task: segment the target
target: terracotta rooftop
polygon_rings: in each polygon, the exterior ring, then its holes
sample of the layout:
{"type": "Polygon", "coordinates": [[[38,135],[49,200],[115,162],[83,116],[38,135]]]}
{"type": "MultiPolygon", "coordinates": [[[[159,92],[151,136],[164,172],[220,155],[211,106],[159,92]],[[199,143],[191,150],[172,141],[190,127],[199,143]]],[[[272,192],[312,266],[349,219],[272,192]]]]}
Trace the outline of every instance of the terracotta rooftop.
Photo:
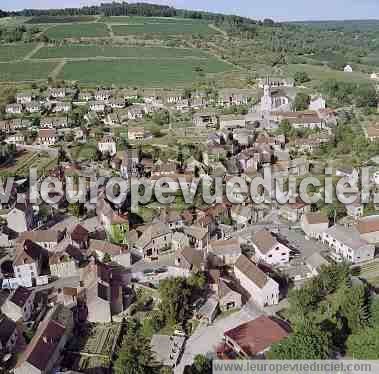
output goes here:
{"type": "Polygon", "coordinates": [[[248,356],[254,356],[268,349],[271,345],[284,339],[288,336],[288,332],[282,327],[271,319],[265,316],[261,316],[256,319],[240,325],[233,329],[229,330],[224,333],[224,336],[234,341],[248,356]]]}

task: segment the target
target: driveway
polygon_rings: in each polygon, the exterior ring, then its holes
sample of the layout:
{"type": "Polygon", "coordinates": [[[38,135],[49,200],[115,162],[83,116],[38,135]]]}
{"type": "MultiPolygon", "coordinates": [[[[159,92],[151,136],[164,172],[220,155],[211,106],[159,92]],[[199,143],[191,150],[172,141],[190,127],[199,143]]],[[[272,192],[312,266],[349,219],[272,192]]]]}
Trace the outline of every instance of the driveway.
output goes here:
{"type": "Polygon", "coordinates": [[[209,353],[214,354],[216,348],[222,341],[224,332],[256,318],[264,313],[249,301],[241,310],[226,317],[215,321],[211,326],[199,325],[193,335],[187,340],[183,354],[179,365],[174,370],[174,374],[182,374],[186,365],[192,365],[195,356],[199,354],[205,355],[209,353]]]}

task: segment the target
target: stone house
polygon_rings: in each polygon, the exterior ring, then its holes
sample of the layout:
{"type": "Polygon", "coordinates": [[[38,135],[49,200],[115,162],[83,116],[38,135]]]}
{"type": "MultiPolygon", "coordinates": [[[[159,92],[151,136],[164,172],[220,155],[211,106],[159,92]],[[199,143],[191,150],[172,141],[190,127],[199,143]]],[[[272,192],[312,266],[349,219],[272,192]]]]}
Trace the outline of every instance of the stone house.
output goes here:
{"type": "Polygon", "coordinates": [[[134,246],[143,256],[143,257],[151,260],[158,259],[159,255],[163,252],[168,250],[171,246],[172,235],[171,231],[167,225],[162,223],[152,223],[141,228],[142,234],[134,244],[134,246]]]}
{"type": "Polygon", "coordinates": [[[204,257],[204,253],[202,250],[198,250],[192,247],[185,247],[178,250],[175,255],[175,265],[191,272],[200,272],[205,270],[206,262],[204,257]]]}
{"type": "Polygon", "coordinates": [[[193,225],[189,226],[185,226],[184,229],[184,234],[188,237],[190,245],[199,250],[203,250],[207,247],[208,243],[208,229],[197,225],[193,225]]]}
{"type": "Polygon", "coordinates": [[[234,265],[237,260],[242,253],[239,240],[237,239],[232,239],[228,240],[213,240],[209,242],[208,249],[208,254],[209,258],[216,257],[219,262],[220,262],[221,266],[226,265],[234,265]]]}
{"type": "Polygon", "coordinates": [[[222,279],[220,279],[218,284],[217,295],[219,302],[219,307],[222,313],[234,309],[238,309],[242,307],[242,295],[238,292],[232,289],[230,282],[227,282],[222,279]]]}

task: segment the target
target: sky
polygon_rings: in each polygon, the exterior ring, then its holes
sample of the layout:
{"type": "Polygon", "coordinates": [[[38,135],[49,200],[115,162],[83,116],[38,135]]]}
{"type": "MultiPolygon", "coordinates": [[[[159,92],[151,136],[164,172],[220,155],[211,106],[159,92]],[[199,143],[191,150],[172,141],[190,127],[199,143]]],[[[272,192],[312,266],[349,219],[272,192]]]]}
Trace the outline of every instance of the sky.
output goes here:
{"type": "MultiPolygon", "coordinates": [[[[379,19],[379,0],[318,0],[312,3],[308,0],[263,0],[164,0],[143,0],[146,2],[170,5],[174,6],[178,8],[204,10],[246,16],[256,19],[271,18],[277,21],[302,20],[325,20],[348,19],[379,19]]],[[[18,10],[26,8],[51,8],[74,7],[97,4],[104,2],[111,2],[111,0],[19,0],[0,0],[0,9],[7,10],[18,10]]]]}

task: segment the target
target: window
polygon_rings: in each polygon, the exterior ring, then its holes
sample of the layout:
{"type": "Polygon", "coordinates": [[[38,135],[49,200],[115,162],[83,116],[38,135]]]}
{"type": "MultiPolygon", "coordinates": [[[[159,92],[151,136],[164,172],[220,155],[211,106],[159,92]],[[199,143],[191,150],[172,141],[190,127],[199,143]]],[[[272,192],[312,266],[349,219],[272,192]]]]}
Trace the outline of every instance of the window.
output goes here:
{"type": "Polygon", "coordinates": [[[273,258],[272,257],[271,253],[270,255],[268,255],[269,258],[273,258]]]}

